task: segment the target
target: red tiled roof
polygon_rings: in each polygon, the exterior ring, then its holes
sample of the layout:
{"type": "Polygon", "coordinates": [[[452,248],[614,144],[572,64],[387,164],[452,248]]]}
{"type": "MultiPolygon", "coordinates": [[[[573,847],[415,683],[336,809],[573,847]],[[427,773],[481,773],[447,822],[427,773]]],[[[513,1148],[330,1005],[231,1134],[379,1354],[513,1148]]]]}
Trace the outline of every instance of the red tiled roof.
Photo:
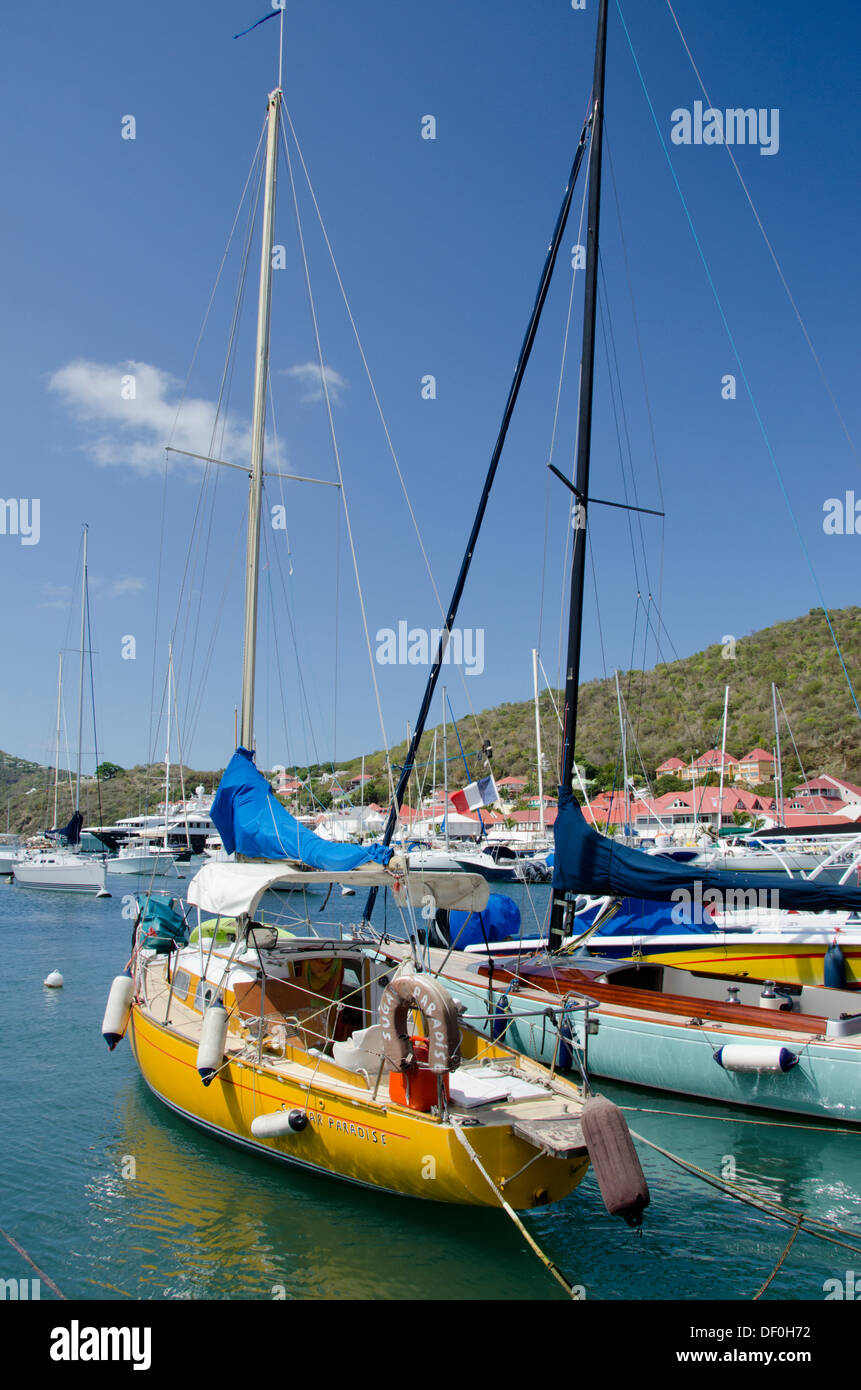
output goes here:
{"type": "Polygon", "coordinates": [[[743,758],[739,760],[742,764],[753,761],[765,761],[773,763],[774,759],[773,755],[766,750],[758,747],[753,749],[743,758]]]}
{"type": "Polygon", "coordinates": [[[805,790],[815,791],[817,787],[827,785],[838,790],[843,789],[861,797],[861,788],[845,780],[829,774],[824,774],[798,785],[793,789],[795,793],[805,790]]]}
{"type": "Polygon", "coordinates": [[[795,797],[788,804],[794,809],[805,814],[817,813],[834,814],[846,809],[848,803],[833,797],[825,797],[813,795],[801,797],[795,797]]]}
{"type": "MultiPolygon", "coordinates": [[[[721,750],[717,748],[711,748],[694,761],[694,767],[710,767],[716,764],[719,766],[721,761],[721,750]]],[[[738,760],[728,753],[723,754],[725,765],[736,764],[738,760]]]]}

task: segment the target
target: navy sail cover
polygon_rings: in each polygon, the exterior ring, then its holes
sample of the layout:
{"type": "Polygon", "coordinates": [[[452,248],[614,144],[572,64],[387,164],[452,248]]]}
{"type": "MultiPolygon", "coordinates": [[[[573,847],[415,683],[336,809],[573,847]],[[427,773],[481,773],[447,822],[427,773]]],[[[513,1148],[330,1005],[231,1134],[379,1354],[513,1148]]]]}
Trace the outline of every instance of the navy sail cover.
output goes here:
{"type": "Polygon", "coordinates": [[[792,879],[786,875],[727,871],[687,864],[678,864],[668,858],[618,844],[587,823],[572,791],[560,786],[555,827],[554,891],[680,903],[679,889],[692,900],[723,907],[748,906],[738,895],[755,891],[770,895],[765,905],[783,908],[848,911],[861,909],[861,886],[840,886],[815,880],[792,879]]]}
{"type": "Polygon", "coordinates": [[[226,851],[251,859],[282,860],[298,860],[312,868],[334,872],[353,869],[370,862],[387,864],[393,852],[391,847],[381,845],[359,846],[333,843],[323,839],[298,822],[275,796],[268,782],[254,765],[253,754],[243,747],[238,747],[220,782],[210,813],[226,851]]]}

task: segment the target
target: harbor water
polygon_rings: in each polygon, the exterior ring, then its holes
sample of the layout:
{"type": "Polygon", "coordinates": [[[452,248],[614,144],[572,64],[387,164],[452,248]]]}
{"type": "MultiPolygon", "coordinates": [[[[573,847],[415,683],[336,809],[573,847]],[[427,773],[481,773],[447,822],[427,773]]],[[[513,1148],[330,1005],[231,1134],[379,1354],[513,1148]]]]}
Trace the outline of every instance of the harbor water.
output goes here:
{"type": "MultiPolygon", "coordinates": [[[[99,1033],[109,982],[127,963],[131,924],[122,908],[136,881],[108,876],[111,900],[0,885],[0,1030],[4,1075],[4,1134],[0,1160],[0,1226],[69,1299],[528,1299],[565,1298],[502,1212],[456,1209],[365,1192],[322,1177],[296,1173],[223,1145],[178,1119],[150,1095],[136,1068],[127,1039],[111,1055],[99,1033]],[[63,989],[45,989],[43,979],[54,968],[65,977],[63,989]]],[[[641,1145],[640,1156],[653,1196],[639,1235],[606,1214],[593,1174],[563,1203],[526,1214],[527,1228],[586,1300],[749,1300],[769,1278],[792,1230],[641,1145]]],[[[776,1122],[766,1115],[603,1082],[596,1087],[624,1107],[631,1129],[711,1174],[729,1176],[758,1195],[861,1234],[861,1136],[830,1123],[776,1122]]],[[[800,1233],[764,1300],[823,1300],[834,1279],[844,1281],[857,1256],[800,1233]]],[[[358,921],[364,898],[342,898],[335,892],[329,902],[308,896],[311,919],[358,921]]],[[[30,1279],[34,1271],[8,1240],[1,1240],[0,1277],[30,1279]]],[[[542,915],[549,889],[513,887],[528,929],[532,908],[542,915]]],[[[184,883],[160,878],[155,891],[182,894],[184,883]]],[[[288,916],[292,905],[282,895],[270,906],[288,916]]]]}

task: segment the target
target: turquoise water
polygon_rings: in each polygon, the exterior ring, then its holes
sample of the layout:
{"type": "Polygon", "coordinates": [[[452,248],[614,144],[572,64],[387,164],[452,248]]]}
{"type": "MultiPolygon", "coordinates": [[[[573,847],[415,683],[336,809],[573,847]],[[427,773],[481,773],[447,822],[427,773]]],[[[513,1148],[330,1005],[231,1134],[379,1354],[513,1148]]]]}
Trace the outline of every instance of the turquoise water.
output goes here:
{"type": "MultiPolygon", "coordinates": [[[[176,1118],[148,1094],[125,1041],[110,1055],[99,1033],[108,984],[126,963],[130,931],[121,903],[135,881],[109,878],[112,900],[25,890],[0,881],[0,1040],[4,1081],[3,1145],[0,1155],[0,1224],[69,1298],[130,1299],[336,1298],[555,1299],[563,1294],[501,1213],[454,1209],[365,1193],[326,1179],[291,1173],[211,1140],[176,1118]],[[55,967],[65,975],[63,990],[46,990],[41,981],[55,967]]],[[[750,1298],[770,1274],[788,1239],[789,1229],[719,1193],[646,1148],[639,1151],[653,1197],[641,1237],[607,1215],[592,1174],[564,1203],[525,1216],[529,1230],[572,1283],[583,1286],[587,1300],[750,1298]]],[[[738,1180],[761,1194],[861,1233],[861,1134],[740,1123],[759,1115],[603,1082],[599,1088],[618,1103],[642,1109],[627,1116],[632,1129],[713,1173],[731,1158],[738,1180]],[[672,1116],[641,1112],[647,1107],[678,1112],[672,1116]]],[[[823,1283],[861,1266],[858,1256],[802,1234],[764,1299],[823,1299],[823,1283]]],[[[0,1279],[33,1277],[22,1257],[0,1239],[0,1279]]],[[[355,921],[364,899],[332,897],[323,916],[355,921]]],[[[183,885],[162,878],[158,889],[181,892],[183,885]]],[[[539,906],[548,889],[529,889],[539,906]]]]}

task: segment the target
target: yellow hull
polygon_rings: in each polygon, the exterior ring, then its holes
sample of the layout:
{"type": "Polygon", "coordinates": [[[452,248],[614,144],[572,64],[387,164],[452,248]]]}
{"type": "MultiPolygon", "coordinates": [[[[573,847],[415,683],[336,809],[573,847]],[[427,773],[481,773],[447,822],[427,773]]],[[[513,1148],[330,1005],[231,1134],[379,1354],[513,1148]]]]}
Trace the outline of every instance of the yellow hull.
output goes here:
{"type": "MultiPolygon", "coordinates": [[[[644,946],[626,959],[683,968],[708,975],[731,975],[794,985],[823,985],[825,947],[820,943],[784,945],[773,941],[751,942],[736,945],[654,950],[644,946]]],[[[854,947],[839,942],[847,964],[846,983],[849,988],[861,986],[861,946],[854,947]]]]}
{"type": "MultiPolygon", "coordinates": [[[[156,1021],[138,1003],[133,1008],[129,1031],[135,1058],[151,1091],[174,1111],[217,1136],[263,1156],[372,1189],[434,1201],[497,1207],[500,1201],[458,1139],[451,1124],[389,1101],[384,1085],[378,1100],[352,1100],[327,1083],[325,1062],[311,1087],[264,1064],[230,1059],[205,1088],[196,1067],[196,1043],[156,1021]],[[309,1122],[303,1131],[269,1139],[258,1138],[250,1132],[253,1118],[282,1108],[305,1110],[309,1122]]],[[[487,1172],[512,1207],[523,1210],[562,1199],[580,1183],[590,1165],[587,1156],[563,1159],[540,1154],[503,1124],[467,1126],[465,1134],[487,1172]]],[[[488,1056],[511,1054],[487,1044],[488,1056]]]]}

